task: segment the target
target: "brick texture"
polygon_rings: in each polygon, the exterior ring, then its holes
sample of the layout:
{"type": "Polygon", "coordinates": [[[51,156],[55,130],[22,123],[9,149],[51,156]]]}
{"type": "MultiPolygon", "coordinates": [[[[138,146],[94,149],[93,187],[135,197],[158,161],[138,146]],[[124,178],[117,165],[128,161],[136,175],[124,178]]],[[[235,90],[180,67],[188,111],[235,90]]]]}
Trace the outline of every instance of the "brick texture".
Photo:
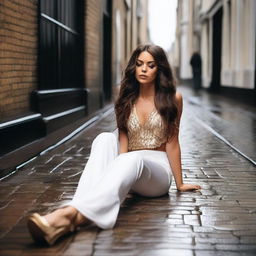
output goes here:
{"type": "MultiPolygon", "coordinates": [[[[194,92],[180,86],[178,90],[182,93],[184,106],[181,123],[180,140],[182,159],[183,178],[186,183],[198,184],[202,185],[202,190],[191,192],[178,192],[173,181],[169,195],[156,198],[148,198],[130,195],[123,203],[114,229],[103,230],[97,228],[93,225],[80,227],[74,234],[63,237],[52,248],[33,245],[26,226],[27,217],[31,212],[48,213],[72,199],[80,176],[88,159],[92,141],[100,132],[111,131],[116,127],[114,113],[110,112],[91,126],[60,146],[39,156],[12,175],[1,181],[0,192],[0,255],[9,256],[39,256],[77,256],[81,255],[106,256],[173,256],[256,256],[256,167],[245,159],[196,121],[195,117],[200,116],[204,122],[209,124],[209,117],[224,128],[222,132],[226,130],[225,125],[229,123],[228,131],[236,129],[244,140],[245,134],[251,138],[255,137],[255,130],[251,129],[251,125],[254,118],[255,108],[217,95],[213,96],[201,91],[196,100],[201,103],[199,107],[192,101],[195,97],[194,92]],[[211,110],[216,110],[217,104],[221,110],[222,115],[218,115],[218,122],[212,117],[211,110]],[[244,122],[246,116],[250,121],[244,122]],[[234,114],[234,104],[237,110],[234,114]]],[[[250,149],[255,153],[255,148],[250,149]]]]}
{"type": "Polygon", "coordinates": [[[84,37],[85,45],[85,80],[86,86],[89,90],[89,96],[88,100],[89,112],[91,112],[99,108],[99,99],[102,89],[102,21],[103,23],[102,16],[103,18],[102,9],[102,1],[98,0],[89,0],[85,2],[85,39],[84,37]]]}
{"type": "Polygon", "coordinates": [[[21,115],[29,110],[29,98],[30,92],[36,88],[37,80],[37,43],[38,37],[37,14],[37,0],[1,0],[0,3],[0,122],[4,120],[8,117],[10,119],[15,116],[21,115]]]}

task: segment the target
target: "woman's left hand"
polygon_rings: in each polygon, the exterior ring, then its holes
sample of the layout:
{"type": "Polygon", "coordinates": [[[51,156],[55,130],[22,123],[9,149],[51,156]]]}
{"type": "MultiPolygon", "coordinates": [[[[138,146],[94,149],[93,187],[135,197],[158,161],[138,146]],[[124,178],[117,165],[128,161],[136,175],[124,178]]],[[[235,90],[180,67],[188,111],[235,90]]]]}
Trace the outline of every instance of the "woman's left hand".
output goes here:
{"type": "Polygon", "coordinates": [[[177,188],[178,190],[183,192],[188,191],[201,189],[201,186],[193,184],[182,184],[178,187],[180,188],[177,188]]]}

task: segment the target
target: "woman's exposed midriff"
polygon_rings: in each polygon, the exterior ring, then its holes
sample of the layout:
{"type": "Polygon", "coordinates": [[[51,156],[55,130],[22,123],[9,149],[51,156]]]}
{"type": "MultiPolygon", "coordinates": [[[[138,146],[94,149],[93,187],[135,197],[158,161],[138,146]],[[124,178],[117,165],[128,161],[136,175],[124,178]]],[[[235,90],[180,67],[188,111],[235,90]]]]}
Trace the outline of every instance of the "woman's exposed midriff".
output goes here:
{"type": "Polygon", "coordinates": [[[162,145],[156,148],[149,148],[135,149],[138,150],[152,150],[161,151],[165,152],[166,150],[166,143],[163,143],[162,145]]]}

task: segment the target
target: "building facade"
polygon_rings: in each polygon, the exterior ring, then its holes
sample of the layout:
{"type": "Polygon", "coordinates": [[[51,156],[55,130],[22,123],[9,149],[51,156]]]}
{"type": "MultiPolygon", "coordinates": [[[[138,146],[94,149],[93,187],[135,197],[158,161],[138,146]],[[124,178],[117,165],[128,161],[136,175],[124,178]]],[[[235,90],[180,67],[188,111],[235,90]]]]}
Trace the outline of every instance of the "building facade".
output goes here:
{"type": "Polygon", "coordinates": [[[255,92],[255,68],[256,16],[256,2],[252,0],[192,0],[188,1],[184,0],[178,0],[178,18],[177,37],[176,42],[178,50],[178,56],[176,65],[180,68],[179,75],[181,79],[189,79],[192,77],[191,68],[189,64],[190,57],[194,51],[199,51],[202,58],[202,83],[203,87],[215,90],[236,89],[244,89],[255,92]]]}
{"type": "Polygon", "coordinates": [[[138,43],[143,42],[147,36],[147,24],[146,20],[147,0],[126,0],[120,1],[102,0],[55,0],[36,0],[12,1],[2,0],[0,4],[0,175],[3,169],[13,168],[14,163],[6,164],[16,151],[20,163],[57,141],[46,138],[53,137],[60,139],[59,131],[63,130],[63,136],[80,125],[81,121],[92,115],[111,101],[116,87],[120,82],[122,70],[126,63],[128,56],[138,43]],[[30,149],[32,144],[37,145],[35,150],[30,149]],[[23,151],[27,152],[26,156],[21,157],[23,151]],[[40,140],[40,145],[36,144],[40,140]]]}
{"type": "Polygon", "coordinates": [[[124,69],[132,52],[137,46],[139,44],[148,42],[149,38],[148,25],[148,5],[147,0],[127,0],[123,1],[113,1],[113,21],[112,25],[113,37],[112,44],[115,51],[112,52],[113,63],[112,64],[112,76],[113,86],[117,87],[120,83],[122,72],[124,69]]]}

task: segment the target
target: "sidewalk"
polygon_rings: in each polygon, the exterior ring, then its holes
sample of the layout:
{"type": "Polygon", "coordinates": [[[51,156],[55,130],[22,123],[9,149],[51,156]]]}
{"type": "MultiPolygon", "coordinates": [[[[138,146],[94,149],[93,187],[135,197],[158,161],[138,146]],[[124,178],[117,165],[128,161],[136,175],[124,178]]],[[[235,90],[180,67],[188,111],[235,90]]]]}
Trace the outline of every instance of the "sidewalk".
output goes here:
{"type": "MultiPolygon", "coordinates": [[[[243,139],[240,135],[248,128],[255,139],[255,129],[251,129],[251,124],[227,115],[220,115],[213,112],[212,107],[217,105],[222,107],[223,114],[227,110],[232,108],[232,104],[223,100],[223,98],[215,96],[213,100],[205,101],[206,95],[196,96],[202,107],[195,104],[195,96],[186,88],[178,88],[182,93],[184,100],[184,110],[181,123],[180,142],[181,146],[184,181],[190,183],[197,183],[202,186],[202,190],[195,192],[177,192],[173,181],[170,195],[158,198],[150,199],[141,197],[127,198],[121,209],[117,223],[113,230],[101,230],[94,226],[83,228],[77,233],[62,238],[52,247],[39,247],[34,244],[26,229],[26,216],[32,212],[46,213],[71,199],[84,166],[89,154],[91,142],[98,133],[105,131],[111,131],[115,128],[114,113],[111,113],[67,142],[37,158],[22,168],[19,172],[0,182],[0,255],[6,256],[11,255],[15,256],[62,255],[70,256],[87,255],[118,255],[173,256],[256,255],[256,167],[249,161],[209,131],[198,119],[210,126],[230,141],[235,142],[235,146],[248,155],[253,159],[255,152],[255,143],[252,136],[246,153],[242,146],[243,139]],[[234,133],[228,134],[228,124],[234,133]],[[237,123],[234,128],[233,122],[237,123]]],[[[254,109],[249,109],[242,105],[236,105],[250,117],[254,116],[254,109]]],[[[250,140],[247,133],[246,139],[250,140]]]]}

